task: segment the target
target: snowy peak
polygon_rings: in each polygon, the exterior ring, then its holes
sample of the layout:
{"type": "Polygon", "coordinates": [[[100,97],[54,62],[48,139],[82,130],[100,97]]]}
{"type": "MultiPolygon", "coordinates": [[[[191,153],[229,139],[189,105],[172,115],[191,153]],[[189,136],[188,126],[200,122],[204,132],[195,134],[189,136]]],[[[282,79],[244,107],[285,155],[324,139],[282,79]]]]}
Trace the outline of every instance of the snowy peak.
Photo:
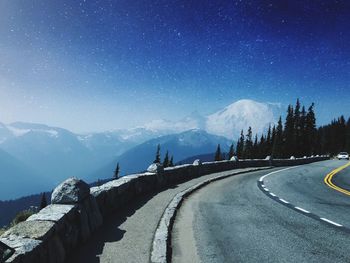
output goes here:
{"type": "Polygon", "coordinates": [[[224,108],[224,109],[212,114],[207,117],[206,126],[206,130],[210,133],[223,136],[230,138],[237,139],[242,129],[246,131],[250,125],[255,133],[260,133],[264,132],[271,123],[275,123],[276,119],[274,115],[273,105],[272,104],[256,102],[257,101],[250,100],[244,99],[246,100],[240,100],[224,108]]]}

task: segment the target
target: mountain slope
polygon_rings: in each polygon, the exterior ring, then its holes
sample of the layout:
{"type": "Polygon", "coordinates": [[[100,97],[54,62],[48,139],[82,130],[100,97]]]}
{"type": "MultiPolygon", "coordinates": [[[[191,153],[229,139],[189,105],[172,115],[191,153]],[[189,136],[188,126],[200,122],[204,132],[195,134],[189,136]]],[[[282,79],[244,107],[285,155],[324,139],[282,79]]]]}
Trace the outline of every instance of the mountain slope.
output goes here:
{"type": "Polygon", "coordinates": [[[274,105],[270,104],[257,102],[252,100],[240,100],[224,108],[224,109],[212,114],[207,117],[206,126],[206,131],[210,133],[219,135],[224,136],[228,138],[238,138],[239,135],[242,129],[243,129],[245,133],[250,125],[253,129],[253,133],[257,133],[261,134],[263,132],[267,129],[269,125],[275,123],[276,119],[274,115],[274,105]]]}
{"type": "Polygon", "coordinates": [[[168,150],[170,155],[174,155],[174,162],[179,161],[191,156],[211,152],[215,152],[218,143],[219,145],[220,143],[222,151],[227,151],[231,142],[226,138],[210,134],[202,130],[195,129],[178,134],[167,135],[154,139],[148,141],[129,150],[120,156],[114,161],[90,175],[91,178],[99,178],[104,179],[112,176],[117,162],[119,162],[122,175],[143,171],[154,161],[157,145],[160,144],[161,148],[161,155],[163,159],[166,151],[168,150]]]}
{"type": "Polygon", "coordinates": [[[0,200],[7,199],[11,199],[30,194],[34,192],[40,192],[49,189],[55,186],[53,184],[43,176],[39,175],[39,172],[38,172],[24,164],[19,160],[4,151],[0,149],[0,200]]]}
{"type": "Polygon", "coordinates": [[[12,131],[12,136],[3,137],[3,141],[0,145],[0,148],[16,158],[29,167],[33,167],[46,177],[54,186],[69,177],[74,176],[83,178],[93,170],[103,166],[134,145],[135,144],[122,141],[117,135],[106,132],[104,133],[85,135],[78,135],[64,129],[40,124],[24,123],[17,122],[7,126],[7,130],[12,131]]]}

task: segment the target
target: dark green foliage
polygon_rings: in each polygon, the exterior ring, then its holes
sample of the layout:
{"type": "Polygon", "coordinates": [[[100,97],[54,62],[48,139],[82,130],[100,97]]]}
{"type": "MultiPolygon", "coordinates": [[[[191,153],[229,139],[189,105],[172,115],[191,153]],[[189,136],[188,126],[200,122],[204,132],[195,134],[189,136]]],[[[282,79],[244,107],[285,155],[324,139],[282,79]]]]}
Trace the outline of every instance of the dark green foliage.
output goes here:
{"type": "Polygon", "coordinates": [[[329,124],[318,128],[316,132],[315,153],[319,154],[320,153],[325,153],[333,155],[337,154],[342,151],[346,151],[350,152],[350,131],[349,133],[350,127],[350,118],[346,123],[344,116],[342,116],[337,119],[335,119],[329,124]]]}
{"type": "Polygon", "coordinates": [[[244,144],[245,140],[244,135],[244,133],[242,129],[241,134],[239,140],[237,143],[236,149],[236,153],[238,157],[239,158],[243,158],[244,144]]]}
{"type": "Polygon", "coordinates": [[[169,167],[173,167],[174,165],[173,160],[173,156],[171,156],[169,163],[169,167]]]}
{"type": "Polygon", "coordinates": [[[119,178],[120,169],[119,162],[118,162],[114,172],[114,178],[117,179],[119,178]]]}
{"type": "Polygon", "coordinates": [[[10,225],[11,225],[11,227],[18,224],[19,223],[25,221],[27,218],[35,213],[33,210],[26,210],[19,212],[12,221],[10,225]]]}
{"type": "Polygon", "coordinates": [[[280,116],[277,127],[275,131],[274,142],[273,140],[272,157],[275,158],[282,158],[283,154],[284,147],[283,142],[283,131],[282,120],[280,116]]]}
{"type": "Polygon", "coordinates": [[[39,208],[40,210],[46,207],[47,205],[47,201],[45,193],[42,193],[41,198],[40,204],[39,208]]]}
{"type": "Polygon", "coordinates": [[[171,165],[168,164],[170,164],[169,161],[169,154],[167,150],[166,153],[165,157],[163,161],[163,167],[165,168],[171,165]]]}
{"type": "Polygon", "coordinates": [[[309,156],[316,153],[316,135],[317,131],[316,126],[316,119],[314,111],[314,103],[312,103],[308,110],[306,117],[305,130],[305,137],[306,141],[305,142],[305,154],[309,156]]]}
{"type": "Polygon", "coordinates": [[[160,157],[161,159],[160,154],[160,144],[158,144],[157,147],[156,156],[154,161],[152,162],[155,163],[160,163],[161,162],[160,157]]]}
{"type": "Polygon", "coordinates": [[[243,154],[243,158],[247,158],[248,159],[252,158],[253,150],[252,132],[252,128],[250,127],[249,126],[246,136],[244,146],[243,154]]]}
{"type": "Polygon", "coordinates": [[[233,143],[232,143],[229,150],[228,155],[228,160],[230,160],[234,155],[234,147],[233,143]]]}
{"type": "Polygon", "coordinates": [[[215,153],[214,161],[215,159],[215,161],[219,161],[223,160],[223,159],[221,151],[220,144],[218,144],[217,149],[215,153]]]}
{"type": "Polygon", "coordinates": [[[266,135],[262,134],[259,141],[257,135],[252,142],[252,130],[249,128],[245,137],[243,130],[237,143],[236,153],[239,158],[264,158],[269,155],[275,158],[289,158],[292,156],[299,157],[315,155],[328,154],[334,155],[342,151],[350,152],[350,117],[347,122],[343,116],[335,119],[328,125],[323,126],[316,128],[316,118],[314,110],[314,102],[310,105],[307,112],[305,106],[301,105],[298,98],[295,107],[289,105],[286,118],[283,126],[281,117],[279,118],[278,125],[269,128],[266,135]]]}

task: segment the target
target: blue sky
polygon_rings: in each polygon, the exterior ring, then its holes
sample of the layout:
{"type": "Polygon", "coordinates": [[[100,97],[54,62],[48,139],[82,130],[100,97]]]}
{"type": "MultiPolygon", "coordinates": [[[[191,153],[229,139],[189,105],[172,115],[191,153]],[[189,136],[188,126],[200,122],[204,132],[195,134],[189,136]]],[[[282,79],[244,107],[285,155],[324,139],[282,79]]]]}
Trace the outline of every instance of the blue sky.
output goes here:
{"type": "Polygon", "coordinates": [[[2,0],[0,6],[0,122],[24,121],[39,122],[63,127],[80,132],[132,127],[158,118],[179,119],[194,111],[204,114],[211,113],[239,99],[247,98],[265,102],[294,103],[298,96],[307,105],[315,101],[320,125],[341,114],[349,116],[350,100],[350,32],[347,27],[350,20],[350,1],[300,1],[296,0],[254,1],[137,1],[92,1],[2,0]]]}

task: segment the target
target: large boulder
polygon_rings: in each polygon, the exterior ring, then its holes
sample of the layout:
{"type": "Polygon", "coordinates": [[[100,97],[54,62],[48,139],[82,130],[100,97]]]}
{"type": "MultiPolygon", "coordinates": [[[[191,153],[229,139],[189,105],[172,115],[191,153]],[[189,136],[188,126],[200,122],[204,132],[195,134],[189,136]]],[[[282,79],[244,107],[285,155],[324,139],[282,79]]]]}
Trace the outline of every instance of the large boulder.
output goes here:
{"type": "Polygon", "coordinates": [[[200,159],[196,159],[195,161],[194,159],[193,165],[195,166],[202,165],[202,163],[200,159]]]}
{"type": "Polygon", "coordinates": [[[230,161],[238,161],[239,160],[237,156],[232,156],[230,159],[230,161]]]}
{"type": "Polygon", "coordinates": [[[51,203],[54,204],[74,204],[82,202],[83,200],[89,196],[90,192],[90,188],[88,184],[83,181],[76,178],[69,178],[62,183],[58,186],[55,189],[52,194],[51,199],[51,203]]]}
{"type": "Polygon", "coordinates": [[[154,173],[162,173],[164,170],[163,164],[162,166],[160,163],[153,163],[147,168],[147,172],[154,173]]]}

